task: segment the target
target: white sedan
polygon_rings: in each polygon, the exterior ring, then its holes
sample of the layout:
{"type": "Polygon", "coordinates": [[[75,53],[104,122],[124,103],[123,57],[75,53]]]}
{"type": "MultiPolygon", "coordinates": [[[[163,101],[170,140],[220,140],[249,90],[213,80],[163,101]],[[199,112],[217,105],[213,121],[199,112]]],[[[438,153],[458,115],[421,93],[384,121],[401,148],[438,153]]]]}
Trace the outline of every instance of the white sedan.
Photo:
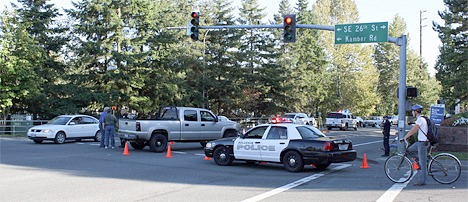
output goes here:
{"type": "Polygon", "coordinates": [[[99,127],[99,120],[91,116],[85,115],[61,115],[51,120],[46,124],[35,126],[29,129],[27,133],[28,138],[32,140],[36,143],[41,143],[45,140],[49,140],[53,141],[58,144],[62,144],[68,139],[72,139],[77,141],[81,141],[83,139],[92,139],[97,142],[101,140],[102,136],[99,127]]]}

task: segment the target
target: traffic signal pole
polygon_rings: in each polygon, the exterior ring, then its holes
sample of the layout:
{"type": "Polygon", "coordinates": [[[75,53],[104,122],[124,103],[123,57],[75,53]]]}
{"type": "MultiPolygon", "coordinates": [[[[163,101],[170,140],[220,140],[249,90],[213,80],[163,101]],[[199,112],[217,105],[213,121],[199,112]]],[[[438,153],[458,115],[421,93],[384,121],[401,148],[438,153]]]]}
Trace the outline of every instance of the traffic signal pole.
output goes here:
{"type": "MultiPolygon", "coordinates": [[[[398,104],[398,140],[402,139],[405,135],[406,119],[405,121],[406,109],[406,88],[407,90],[406,81],[406,56],[407,40],[406,35],[402,35],[398,38],[389,37],[387,33],[387,41],[384,37],[383,40],[378,42],[390,42],[395,44],[400,47],[399,76],[398,104]]],[[[280,24],[276,25],[227,25],[205,26],[198,26],[199,29],[208,29],[212,30],[219,29],[254,29],[271,28],[286,29],[285,24],[280,24]]],[[[329,26],[309,24],[296,24],[295,20],[294,22],[295,28],[318,29],[318,30],[335,31],[336,36],[335,26],[329,26]]],[[[379,29],[388,29],[388,25],[385,27],[374,27],[373,23],[364,23],[359,25],[361,29],[362,28],[366,31],[379,31],[379,29]],[[372,25],[365,25],[370,24],[372,25]]],[[[373,34],[367,35],[369,38],[363,37],[364,40],[377,39],[373,34]]],[[[290,17],[295,15],[287,15],[283,17],[283,20],[290,17]]],[[[399,152],[402,152],[403,148],[399,147],[399,152]]],[[[180,28],[167,28],[170,29],[182,29],[180,28]]],[[[366,41],[364,43],[374,42],[372,41],[366,41]]],[[[365,32],[362,29],[361,32],[365,32]]],[[[383,39],[380,36],[379,39],[383,39]]],[[[353,32],[348,30],[347,30],[349,32],[353,32]]]]}

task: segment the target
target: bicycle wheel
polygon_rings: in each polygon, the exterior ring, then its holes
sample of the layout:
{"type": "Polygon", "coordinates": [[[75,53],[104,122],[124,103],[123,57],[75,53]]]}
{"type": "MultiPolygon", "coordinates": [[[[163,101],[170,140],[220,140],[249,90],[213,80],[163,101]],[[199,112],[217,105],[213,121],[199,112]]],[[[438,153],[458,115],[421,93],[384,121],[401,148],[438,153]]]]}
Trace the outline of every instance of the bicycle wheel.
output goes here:
{"type": "Polygon", "coordinates": [[[386,161],[384,167],[386,176],[392,181],[396,183],[403,183],[409,180],[411,177],[413,173],[412,165],[410,160],[405,156],[399,154],[395,154],[395,155],[389,157],[386,161]]]}
{"type": "Polygon", "coordinates": [[[429,166],[428,174],[432,176],[433,179],[442,184],[450,184],[454,182],[460,177],[461,171],[461,165],[458,159],[452,155],[451,154],[441,153],[443,154],[436,155],[432,161],[430,161],[429,166]]]}

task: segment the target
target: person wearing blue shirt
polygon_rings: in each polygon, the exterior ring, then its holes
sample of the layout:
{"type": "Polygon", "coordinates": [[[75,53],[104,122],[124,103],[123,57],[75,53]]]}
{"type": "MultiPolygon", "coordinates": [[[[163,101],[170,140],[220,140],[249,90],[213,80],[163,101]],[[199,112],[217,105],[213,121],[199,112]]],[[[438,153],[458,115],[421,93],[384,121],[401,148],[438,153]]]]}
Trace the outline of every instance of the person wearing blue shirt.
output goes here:
{"type": "Polygon", "coordinates": [[[108,107],[104,107],[104,109],[100,116],[99,121],[99,125],[101,136],[100,143],[100,147],[105,147],[104,143],[105,135],[104,129],[103,126],[104,118],[106,114],[108,109],[111,109],[108,107]]]}

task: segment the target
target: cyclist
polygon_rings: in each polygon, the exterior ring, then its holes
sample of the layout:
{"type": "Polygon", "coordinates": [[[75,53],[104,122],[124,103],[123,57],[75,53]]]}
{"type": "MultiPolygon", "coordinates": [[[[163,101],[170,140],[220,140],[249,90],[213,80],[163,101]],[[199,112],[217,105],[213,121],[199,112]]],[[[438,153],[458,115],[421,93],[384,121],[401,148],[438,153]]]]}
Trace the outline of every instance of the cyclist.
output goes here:
{"type": "Polygon", "coordinates": [[[417,119],[414,125],[409,132],[405,135],[404,140],[409,138],[418,132],[417,141],[408,148],[408,152],[412,153],[412,155],[418,153],[418,157],[420,165],[421,172],[417,172],[420,177],[419,182],[414,184],[414,186],[421,186],[426,185],[427,179],[427,151],[430,144],[429,143],[427,138],[425,134],[427,134],[428,130],[428,126],[426,120],[422,117],[422,113],[423,107],[420,105],[416,104],[411,107],[413,117],[414,116],[417,119]]]}

